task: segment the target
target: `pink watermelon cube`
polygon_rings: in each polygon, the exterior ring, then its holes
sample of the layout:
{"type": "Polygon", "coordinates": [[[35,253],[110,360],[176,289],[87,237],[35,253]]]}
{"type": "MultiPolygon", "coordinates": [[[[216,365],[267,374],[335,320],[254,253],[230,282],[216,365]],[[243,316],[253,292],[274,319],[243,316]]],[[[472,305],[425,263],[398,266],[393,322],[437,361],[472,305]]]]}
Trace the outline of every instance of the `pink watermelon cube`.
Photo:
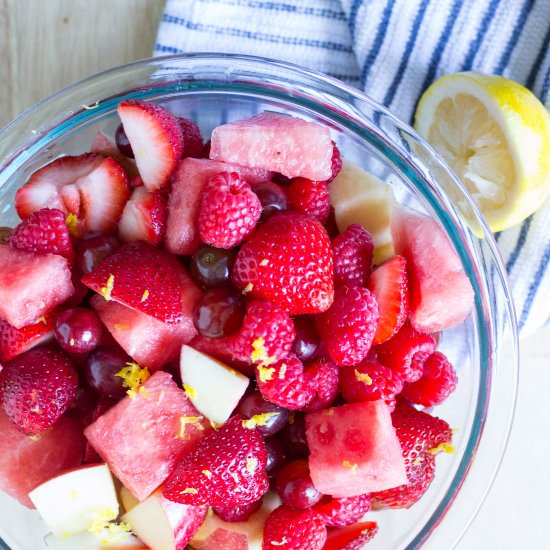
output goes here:
{"type": "Polygon", "coordinates": [[[82,460],[85,440],[81,425],[75,420],[62,416],[51,429],[41,434],[39,438],[30,438],[15,428],[0,407],[0,476],[0,489],[14,498],[24,505],[30,508],[35,508],[28,496],[29,492],[42,483],[66,470],[79,466],[82,460]]]}
{"type": "Polygon", "coordinates": [[[179,276],[183,284],[183,318],[178,324],[167,324],[153,317],[127,307],[114,301],[106,301],[100,295],[95,295],[91,301],[91,306],[95,309],[104,325],[119,344],[140,366],[146,367],[151,371],[155,371],[178,357],[183,344],[187,343],[197,335],[192,319],[192,312],[202,293],[193,281],[183,266],[180,266],[179,276]]]}
{"type": "Polygon", "coordinates": [[[6,245],[0,245],[0,316],[17,329],[32,324],[72,296],[74,289],[71,279],[71,272],[66,258],[52,254],[42,254],[16,249],[6,245]]]}
{"type": "Polygon", "coordinates": [[[309,464],[312,481],[319,492],[336,497],[349,497],[395,487],[408,482],[400,444],[393,426],[389,409],[383,400],[344,405],[307,414],[306,419],[306,435],[310,451],[309,464]]]}
{"type": "Polygon", "coordinates": [[[330,133],[327,127],[298,118],[277,113],[265,112],[249,118],[236,121],[215,128],[212,134],[210,155],[212,159],[278,172],[290,178],[299,177],[322,181],[330,178],[332,174],[332,161],[333,147],[330,133]]]}
{"type": "Polygon", "coordinates": [[[236,172],[244,179],[250,183],[255,183],[271,179],[272,175],[268,170],[256,169],[203,159],[186,158],[181,163],[172,178],[172,189],[168,203],[168,213],[166,231],[166,248],[174,254],[191,255],[197,250],[200,244],[197,219],[201,201],[201,192],[211,176],[225,171],[236,172]]]}
{"type": "Polygon", "coordinates": [[[158,371],[146,381],[134,397],[127,396],[85,429],[85,434],[89,442],[97,452],[108,464],[114,474],[130,491],[138,500],[143,500],[164,482],[179,460],[194,448],[198,441],[212,429],[210,424],[193,406],[183,391],[176,384],[168,373],[158,371]]]}
{"type": "Polygon", "coordinates": [[[409,282],[410,310],[409,317],[412,327],[421,332],[433,333],[455,326],[463,322],[472,310],[474,294],[469,280],[464,271],[459,258],[440,226],[432,218],[406,208],[398,206],[393,208],[391,227],[396,254],[406,257],[409,282]]]}

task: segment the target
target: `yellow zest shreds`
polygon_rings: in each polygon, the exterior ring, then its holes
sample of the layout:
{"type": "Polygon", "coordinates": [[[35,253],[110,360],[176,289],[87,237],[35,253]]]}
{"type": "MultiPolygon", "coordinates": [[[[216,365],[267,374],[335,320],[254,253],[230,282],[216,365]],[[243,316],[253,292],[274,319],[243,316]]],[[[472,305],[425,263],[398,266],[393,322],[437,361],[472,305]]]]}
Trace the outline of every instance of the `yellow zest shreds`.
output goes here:
{"type": "Polygon", "coordinates": [[[423,456],[420,455],[415,458],[415,460],[411,463],[415,466],[419,466],[422,463],[424,459],[423,456]]]}
{"type": "Polygon", "coordinates": [[[208,478],[210,479],[212,476],[212,472],[210,470],[204,469],[206,470],[202,470],[203,475],[204,475],[208,478]]]}
{"type": "Polygon", "coordinates": [[[150,400],[151,398],[145,387],[141,386],[139,388],[139,394],[143,396],[145,399],[150,400]]]}
{"type": "Polygon", "coordinates": [[[38,435],[32,435],[28,437],[30,438],[29,439],[34,442],[38,441],[42,438],[38,435]]]}
{"type": "Polygon", "coordinates": [[[248,457],[246,460],[246,468],[250,475],[254,475],[258,465],[258,461],[256,458],[252,457],[248,457]]]}
{"type": "Polygon", "coordinates": [[[288,365],[284,364],[282,365],[281,365],[279,373],[279,379],[283,380],[285,376],[287,370],[287,366],[288,365]]]}
{"type": "Polygon", "coordinates": [[[100,294],[103,296],[105,300],[110,301],[111,299],[111,294],[114,287],[114,283],[115,277],[111,274],[108,279],[105,287],[100,288],[100,294]]]}
{"type": "Polygon", "coordinates": [[[143,293],[140,301],[143,302],[147,300],[150,294],[149,290],[147,288],[143,293]]]}
{"type": "Polygon", "coordinates": [[[65,221],[70,234],[74,237],[78,237],[80,236],[80,232],[78,226],[78,219],[76,215],[74,214],[70,214],[66,217],[65,221]]]}
{"type": "Polygon", "coordinates": [[[109,522],[117,518],[117,513],[110,507],[105,507],[97,516],[94,520],[89,526],[87,530],[92,533],[97,534],[101,533],[107,526],[109,522]]]}
{"type": "Polygon", "coordinates": [[[461,431],[457,428],[451,428],[451,432],[454,436],[455,435],[461,431]]]}
{"type": "Polygon", "coordinates": [[[185,437],[186,425],[195,425],[196,423],[196,428],[200,431],[204,431],[204,428],[200,422],[204,417],[202,416],[195,416],[189,417],[182,416],[180,419],[180,431],[178,435],[179,438],[184,439],[185,437]]]}
{"type": "Polygon", "coordinates": [[[45,316],[41,316],[36,320],[34,324],[42,323],[45,324],[47,323],[47,320],[45,316]]]}
{"type": "Polygon", "coordinates": [[[259,265],[262,267],[264,267],[268,265],[269,264],[269,260],[267,259],[263,259],[260,263],[259,265]]]}
{"type": "Polygon", "coordinates": [[[195,388],[189,385],[184,384],[183,387],[185,393],[189,399],[195,399],[197,396],[197,392],[195,388]]]}
{"type": "Polygon", "coordinates": [[[366,373],[362,373],[356,369],[354,369],[355,378],[359,381],[364,383],[367,385],[372,385],[373,382],[371,377],[367,374],[366,373]]]}
{"type": "Polygon", "coordinates": [[[273,375],[275,371],[275,368],[270,368],[259,365],[258,368],[258,376],[261,382],[265,382],[273,379],[273,375]]]}
{"type": "Polygon", "coordinates": [[[88,110],[94,109],[98,107],[100,102],[99,100],[95,100],[97,101],[93,104],[89,105],[82,105],[83,109],[88,110]]]}
{"type": "Polygon", "coordinates": [[[217,430],[222,424],[219,424],[212,420],[210,420],[210,424],[213,429],[217,430]]]}
{"type": "Polygon", "coordinates": [[[344,460],[342,464],[344,468],[349,469],[351,470],[352,474],[355,474],[358,467],[358,465],[356,464],[351,464],[348,460],[344,460]]]}
{"type": "Polygon", "coordinates": [[[267,352],[265,348],[265,342],[263,337],[257,337],[252,343],[253,351],[251,355],[251,359],[253,362],[262,361],[267,357],[267,352]]]}
{"type": "Polygon", "coordinates": [[[266,426],[270,418],[277,415],[279,413],[273,412],[269,413],[265,413],[252,416],[250,419],[243,420],[242,423],[243,427],[250,429],[256,428],[258,426],[266,426]]]}
{"type": "MultiPolygon", "coordinates": [[[[118,372],[114,375],[123,379],[123,387],[128,388],[127,394],[133,399],[136,398],[138,387],[142,384],[151,376],[147,368],[141,368],[136,362],[130,362],[118,372]]],[[[144,388],[140,388],[139,392],[146,397],[149,396],[144,388]]]]}
{"type": "Polygon", "coordinates": [[[124,330],[129,328],[129,325],[122,323],[115,323],[114,326],[115,329],[118,330],[124,330]]]}
{"type": "Polygon", "coordinates": [[[198,490],[194,488],[187,488],[182,491],[182,494],[198,494],[198,490]]]}
{"type": "Polygon", "coordinates": [[[125,539],[127,534],[131,533],[131,526],[123,522],[111,522],[106,525],[107,536],[101,540],[101,545],[108,545],[115,544],[121,542],[125,539]]]}
{"type": "Polygon", "coordinates": [[[75,345],[75,341],[74,338],[71,338],[69,341],[70,345],[73,346],[75,345]]]}
{"type": "Polygon", "coordinates": [[[280,541],[271,541],[270,544],[274,546],[282,546],[288,543],[288,539],[286,537],[282,537],[284,538],[280,541]]]}
{"type": "Polygon", "coordinates": [[[441,444],[429,450],[430,454],[435,455],[441,452],[445,452],[446,453],[451,454],[455,453],[455,449],[453,445],[446,443],[441,443],[441,444]]]}
{"type": "Polygon", "coordinates": [[[252,290],[254,285],[252,283],[248,283],[242,291],[242,293],[243,295],[251,292],[252,290]]]}

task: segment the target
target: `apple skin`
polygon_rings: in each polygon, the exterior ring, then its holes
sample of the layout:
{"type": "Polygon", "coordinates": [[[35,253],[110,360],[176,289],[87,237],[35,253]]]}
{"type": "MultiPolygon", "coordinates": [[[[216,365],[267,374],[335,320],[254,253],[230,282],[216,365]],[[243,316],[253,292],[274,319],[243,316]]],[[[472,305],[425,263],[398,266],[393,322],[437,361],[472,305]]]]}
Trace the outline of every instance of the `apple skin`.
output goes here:
{"type": "Polygon", "coordinates": [[[190,400],[198,411],[208,419],[219,424],[226,422],[244,394],[249,384],[248,377],[213,358],[187,345],[183,345],[180,358],[180,368],[181,378],[190,400]]]}
{"type": "Polygon", "coordinates": [[[136,535],[153,550],[185,550],[189,542],[203,522],[207,511],[206,507],[187,505],[173,502],[165,498],[162,494],[162,490],[158,490],[135,506],[121,518],[123,522],[129,524],[136,535]]]}
{"type": "Polygon", "coordinates": [[[55,536],[62,538],[86,531],[96,521],[101,518],[107,520],[115,519],[118,515],[119,506],[113,478],[105,463],[82,466],[65,472],[43,483],[29,493],[29,497],[37,509],[43,519],[55,536]]]}

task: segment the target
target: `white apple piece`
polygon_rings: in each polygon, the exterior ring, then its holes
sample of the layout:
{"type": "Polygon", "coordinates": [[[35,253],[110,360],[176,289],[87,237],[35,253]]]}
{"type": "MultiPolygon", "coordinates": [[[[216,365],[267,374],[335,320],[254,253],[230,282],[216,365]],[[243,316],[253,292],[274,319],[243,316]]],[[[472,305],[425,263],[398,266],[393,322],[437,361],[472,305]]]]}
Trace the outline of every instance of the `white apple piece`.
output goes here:
{"type": "Polygon", "coordinates": [[[129,511],[141,502],[124,486],[121,486],[119,493],[119,498],[125,513],[129,511]]]}
{"type": "Polygon", "coordinates": [[[133,532],[152,550],[184,550],[192,537],[203,522],[207,509],[203,506],[195,506],[176,503],[165,499],[162,494],[162,490],[158,490],[134,507],[122,517],[122,521],[130,526],[133,532]]]}
{"type": "Polygon", "coordinates": [[[211,421],[220,424],[226,422],[235,408],[248,387],[249,381],[248,377],[223,364],[217,360],[186,345],[183,345],[180,358],[180,368],[182,381],[187,394],[192,403],[199,412],[211,421]]]}
{"type": "Polygon", "coordinates": [[[266,520],[270,513],[282,503],[277,494],[270,491],[263,498],[262,507],[245,522],[225,522],[210,510],[203,524],[191,540],[190,545],[196,550],[221,550],[231,546],[251,550],[262,550],[263,536],[263,528],[266,520]]]}
{"type": "Polygon", "coordinates": [[[59,538],[52,534],[46,536],[45,541],[49,550],[116,550],[120,549],[127,550],[146,550],[147,548],[139,539],[130,533],[119,533],[115,535],[106,529],[98,533],[81,533],[65,538],[59,538]]]}
{"type": "Polygon", "coordinates": [[[55,477],[40,485],[28,494],[40,515],[55,536],[63,538],[85,531],[99,521],[109,521],[117,518],[119,510],[119,505],[113,479],[107,465],[101,464],[78,468],[55,477]]]}

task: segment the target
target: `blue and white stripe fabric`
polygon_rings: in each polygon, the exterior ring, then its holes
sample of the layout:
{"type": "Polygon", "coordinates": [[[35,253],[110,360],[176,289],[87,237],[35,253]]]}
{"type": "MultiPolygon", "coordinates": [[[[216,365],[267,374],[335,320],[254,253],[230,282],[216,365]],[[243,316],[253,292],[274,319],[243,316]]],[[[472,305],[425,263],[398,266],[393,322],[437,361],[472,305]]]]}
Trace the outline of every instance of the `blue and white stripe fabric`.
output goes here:
{"type": "MultiPolygon", "coordinates": [[[[525,84],[550,107],[550,0],[167,0],[158,34],[155,55],[185,52],[209,52],[243,53],[285,60],[323,72],[358,87],[393,111],[402,120],[411,122],[419,96],[433,80],[444,74],[467,70],[503,75],[525,84]]],[[[521,332],[525,335],[550,321],[550,202],[521,225],[503,232],[497,238],[511,281],[521,332]]]]}

